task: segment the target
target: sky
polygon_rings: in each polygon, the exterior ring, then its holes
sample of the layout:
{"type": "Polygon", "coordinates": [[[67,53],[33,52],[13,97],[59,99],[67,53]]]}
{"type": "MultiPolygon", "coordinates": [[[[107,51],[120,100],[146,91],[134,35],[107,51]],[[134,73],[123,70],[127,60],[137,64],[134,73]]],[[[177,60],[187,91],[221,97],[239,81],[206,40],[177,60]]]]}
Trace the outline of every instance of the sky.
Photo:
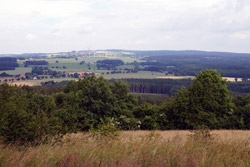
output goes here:
{"type": "Polygon", "coordinates": [[[145,50],[193,50],[220,51],[250,53],[250,0],[0,0],[0,54],[21,53],[37,53],[41,52],[46,53],[77,50],[116,49],[145,50]]]}

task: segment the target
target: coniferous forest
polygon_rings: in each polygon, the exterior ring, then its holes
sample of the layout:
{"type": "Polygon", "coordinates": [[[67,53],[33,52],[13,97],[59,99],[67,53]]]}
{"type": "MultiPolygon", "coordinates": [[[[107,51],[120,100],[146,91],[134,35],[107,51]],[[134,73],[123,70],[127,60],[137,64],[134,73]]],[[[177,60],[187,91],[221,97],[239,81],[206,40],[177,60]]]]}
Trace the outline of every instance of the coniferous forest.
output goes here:
{"type": "Polygon", "coordinates": [[[37,88],[25,86],[12,86],[5,83],[0,85],[0,135],[7,143],[18,142],[21,144],[45,141],[50,136],[59,136],[67,133],[88,131],[93,129],[97,129],[100,124],[108,124],[112,123],[117,129],[124,130],[150,130],[157,129],[161,130],[174,129],[197,129],[201,128],[220,129],[250,129],[250,112],[249,108],[250,104],[250,95],[231,97],[225,81],[216,70],[204,70],[197,75],[188,88],[182,87],[175,97],[167,99],[157,106],[149,103],[139,103],[136,95],[129,93],[129,88],[124,82],[120,81],[109,82],[102,77],[98,78],[94,76],[84,78],[77,81],[71,81],[61,89],[54,88],[50,91],[46,91],[42,88],[37,88]]]}

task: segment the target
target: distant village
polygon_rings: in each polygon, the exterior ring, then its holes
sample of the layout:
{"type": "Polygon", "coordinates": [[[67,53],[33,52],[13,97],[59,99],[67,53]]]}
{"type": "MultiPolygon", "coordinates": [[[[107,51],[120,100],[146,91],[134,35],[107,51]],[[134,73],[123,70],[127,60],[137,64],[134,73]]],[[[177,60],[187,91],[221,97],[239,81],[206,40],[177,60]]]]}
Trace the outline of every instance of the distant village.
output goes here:
{"type": "Polygon", "coordinates": [[[128,56],[129,54],[132,58],[133,56],[134,58],[135,54],[131,52],[117,52],[102,50],[87,50],[83,51],[79,51],[65,52],[61,52],[53,54],[49,54],[48,57],[51,58],[64,58],[81,57],[93,57],[91,56],[100,57],[109,57],[125,55],[128,56]]]}

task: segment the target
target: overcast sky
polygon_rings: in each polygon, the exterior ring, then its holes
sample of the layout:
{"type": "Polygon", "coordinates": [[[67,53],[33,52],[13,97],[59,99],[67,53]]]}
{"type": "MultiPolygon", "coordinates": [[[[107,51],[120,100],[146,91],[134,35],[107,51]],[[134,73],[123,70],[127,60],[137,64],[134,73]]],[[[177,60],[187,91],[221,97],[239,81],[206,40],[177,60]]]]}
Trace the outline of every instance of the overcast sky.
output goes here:
{"type": "Polygon", "coordinates": [[[95,49],[122,49],[145,50],[195,50],[218,51],[246,52],[250,53],[250,0],[0,0],[0,53],[54,52],[65,51],[95,49]]]}

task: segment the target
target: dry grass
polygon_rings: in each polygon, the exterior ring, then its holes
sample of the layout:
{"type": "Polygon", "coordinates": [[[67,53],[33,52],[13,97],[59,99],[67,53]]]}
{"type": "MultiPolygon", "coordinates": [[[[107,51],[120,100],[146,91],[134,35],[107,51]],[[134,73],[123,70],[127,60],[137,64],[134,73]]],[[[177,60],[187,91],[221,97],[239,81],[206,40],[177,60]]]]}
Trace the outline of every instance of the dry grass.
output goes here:
{"type": "Polygon", "coordinates": [[[239,167],[244,166],[248,167],[250,164],[250,131],[230,131],[223,130],[219,131],[212,131],[210,134],[202,131],[195,132],[185,131],[122,131],[119,137],[113,139],[106,137],[98,139],[88,134],[71,134],[64,137],[63,141],[56,144],[50,144],[27,148],[15,146],[8,146],[0,145],[0,167],[19,166],[43,166],[48,167],[52,166],[67,167],[84,166],[88,167],[97,166],[115,166],[119,167],[142,166],[154,166],[193,167],[209,167],[232,166],[239,167]]]}

